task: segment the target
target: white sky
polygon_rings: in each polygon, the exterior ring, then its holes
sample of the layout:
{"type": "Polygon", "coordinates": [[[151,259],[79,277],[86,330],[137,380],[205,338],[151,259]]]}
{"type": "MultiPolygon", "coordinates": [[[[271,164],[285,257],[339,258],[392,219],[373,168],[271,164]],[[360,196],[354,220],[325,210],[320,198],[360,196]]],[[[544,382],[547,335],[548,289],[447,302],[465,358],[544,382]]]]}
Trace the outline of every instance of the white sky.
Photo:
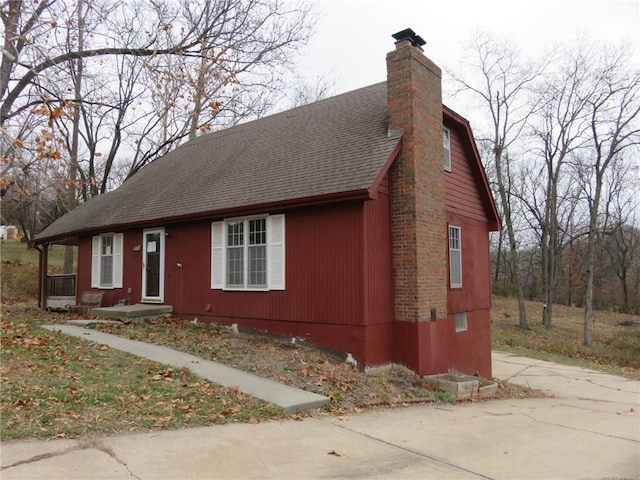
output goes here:
{"type": "Polygon", "coordinates": [[[327,74],[336,78],[333,95],[372,84],[386,79],[385,55],[395,47],[391,35],[406,28],[411,28],[426,41],[425,54],[441,67],[453,66],[460,57],[460,47],[477,28],[508,35],[526,52],[534,53],[550,46],[554,42],[568,42],[585,33],[594,38],[617,42],[625,38],[633,40],[637,46],[638,67],[640,64],[640,0],[538,0],[534,1],[472,0],[310,0],[319,12],[320,18],[303,63],[301,73],[310,79],[327,74]]]}

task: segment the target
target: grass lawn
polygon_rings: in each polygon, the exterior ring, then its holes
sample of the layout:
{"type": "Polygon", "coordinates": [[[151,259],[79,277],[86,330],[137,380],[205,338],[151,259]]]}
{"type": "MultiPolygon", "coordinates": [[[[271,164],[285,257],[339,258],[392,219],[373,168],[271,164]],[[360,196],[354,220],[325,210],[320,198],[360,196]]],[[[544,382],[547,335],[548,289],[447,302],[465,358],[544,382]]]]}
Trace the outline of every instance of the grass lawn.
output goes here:
{"type": "MultiPolygon", "coordinates": [[[[0,256],[3,262],[8,261],[22,263],[30,263],[37,266],[39,257],[38,251],[34,249],[29,249],[27,244],[23,242],[14,240],[0,240],[0,256]]],[[[52,245],[49,250],[49,264],[52,269],[58,269],[63,267],[64,257],[65,246],[59,245],[52,245]]]]}
{"type": "Polygon", "coordinates": [[[186,370],[176,370],[148,360],[40,328],[38,324],[43,321],[51,321],[50,314],[18,304],[3,307],[1,328],[0,375],[2,391],[0,402],[0,439],[71,437],[115,434],[125,432],[173,429],[238,421],[256,423],[263,420],[285,416],[281,409],[232,389],[225,388],[192,375],[186,370]]]}
{"type": "Polygon", "coordinates": [[[514,298],[494,297],[492,312],[492,348],[510,351],[527,356],[602,370],[631,378],[640,379],[640,317],[626,314],[598,311],[594,312],[594,340],[592,346],[583,346],[583,309],[559,305],[553,305],[553,320],[552,327],[548,328],[542,325],[542,302],[526,302],[530,330],[523,330],[518,327],[518,313],[517,302],[514,298]]]}
{"type": "MultiPolygon", "coordinates": [[[[29,249],[26,243],[14,240],[0,240],[0,249],[1,268],[0,273],[0,291],[3,301],[10,299],[20,299],[26,301],[33,301],[37,296],[37,284],[39,253],[36,249],[29,249]]],[[[55,245],[49,249],[49,274],[56,274],[63,273],[64,254],[65,246],[55,245]]],[[[77,257],[77,248],[73,255],[77,257]]]]}

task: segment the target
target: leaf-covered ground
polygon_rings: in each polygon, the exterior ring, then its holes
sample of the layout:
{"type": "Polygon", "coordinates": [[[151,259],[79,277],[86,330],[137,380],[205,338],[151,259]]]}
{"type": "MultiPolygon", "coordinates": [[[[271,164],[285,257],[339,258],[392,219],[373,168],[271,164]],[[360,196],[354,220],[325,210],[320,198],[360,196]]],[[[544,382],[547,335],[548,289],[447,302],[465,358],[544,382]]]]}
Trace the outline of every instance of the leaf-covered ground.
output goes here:
{"type": "MultiPolygon", "coordinates": [[[[71,437],[114,434],[122,432],[180,428],[228,422],[259,422],[286,416],[280,409],[234,390],[224,388],[194,376],[185,370],[175,370],[157,363],[113,350],[104,345],[99,345],[39,328],[40,324],[62,323],[75,317],[38,311],[33,304],[3,304],[2,318],[0,379],[2,390],[0,406],[1,439],[71,437]]],[[[331,401],[328,407],[304,415],[339,415],[356,414],[368,408],[397,407],[418,403],[452,402],[451,395],[434,390],[409,371],[397,369],[374,375],[368,375],[321,349],[281,338],[244,333],[235,334],[227,330],[170,320],[144,324],[114,325],[94,325],[102,331],[167,346],[239,368],[289,385],[326,395],[331,401]]],[[[499,395],[505,397],[540,396],[539,392],[507,384],[500,384],[499,395]]]]}
{"type": "MultiPolygon", "coordinates": [[[[383,406],[394,407],[417,403],[452,402],[453,398],[449,394],[438,391],[407,369],[395,368],[380,371],[376,373],[365,373],[344,360],[344,356],[337,356],[316,346],[298,342],[292,343],[291,338],[246,332],[234,333],[229,329],[203,324],[194,324],[173,319],[139,324],[100,324],[96,326],[99,330],[133,339],[162,345],[193,354],[205,359],[215,361],[298,388],[324,395],[330,398],[331,402],[323,411],[334,414],[358,413],[364,409],[383,406]]],[[[500,383],[499,396],[535,396],[541,393],[512,385],[500,383]]]]}
{"type": "Polygon", "coordinates": [[[518,352],[526,355],[558,361],[563,361],[622,375],[632,378],[640,379],[640,316],[613,312],[594,311],[593,345],[589,346],[583,345],[584,309],[554,304],[552,326],[548,328],[542,325],[542,302],[525,302],[530,330],[524,330],[518,327],[518,310],[516,300],[512,298],[494,297],[492,312],[492,338],[494,348],[500,348],[518,352]]]}
{"type": "Polygon", "coordinates": [[[228,389],[196,377],[185,370],[175,370],[149,360],[112,350],[105,345],[94,344],[40,328],[33,319],[50,320],[46,314],[28,309],[26,315],[16,314],[16,308],[4,306],[1,328],[0,377],[1,384],[0,417],[0,434],[2,440],[34,437],[40,438],[89,436],[162,429],[173,429],[230,422],[255,422],[284,416],[281,409],[232,389],[228,389]]]}

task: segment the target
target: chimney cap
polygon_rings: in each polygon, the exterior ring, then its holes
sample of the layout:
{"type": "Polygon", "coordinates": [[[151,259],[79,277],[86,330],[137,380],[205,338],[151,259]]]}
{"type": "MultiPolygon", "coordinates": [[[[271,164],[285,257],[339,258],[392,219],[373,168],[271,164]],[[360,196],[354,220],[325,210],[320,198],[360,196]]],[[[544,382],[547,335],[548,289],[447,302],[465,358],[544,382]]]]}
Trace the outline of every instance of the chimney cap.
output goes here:
{"type": "Polygon", "coordinates": [[[411,42],[412,46],[421,47],[426,44],[425,40],[414,32],[411,28],[406,28],[408,29],[403,30],[392,35],[396,42],[397,43],[407,40],[411,42]]]}

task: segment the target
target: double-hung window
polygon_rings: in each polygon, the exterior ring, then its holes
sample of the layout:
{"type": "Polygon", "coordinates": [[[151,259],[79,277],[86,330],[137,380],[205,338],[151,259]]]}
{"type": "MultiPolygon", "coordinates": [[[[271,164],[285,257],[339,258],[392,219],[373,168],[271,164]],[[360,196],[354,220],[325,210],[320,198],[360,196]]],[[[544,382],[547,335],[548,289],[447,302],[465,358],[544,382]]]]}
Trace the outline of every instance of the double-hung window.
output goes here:
{"type": "Polygon", "coordinates": [[[443,132],[443,164],[445,171],[451,171],[451,149],[450,134],[450,130],[444,127],[443,132]]]}
{"type": "Polygon", "coordinates": [[[284,289],[284,215],[267,216],[232,219],[212,223],[212,256],[211,289],[248,290],[275,290],[284,289]]]}
{"type": "Polygon", "coordinates": [[[92,288],[98,288],[105,289],[122,287],[123,257],[123,234],[110,233],[92,237],[92,259],[91,282],[92,288]]]}
{"type": "Polygon", "coordinates": [[[462,287],[462,268],[461,235],[461,228],[457,226],[449,226],[449,260],[450,282],[450,287],[454,288],[458,288],[462,287]]]}

